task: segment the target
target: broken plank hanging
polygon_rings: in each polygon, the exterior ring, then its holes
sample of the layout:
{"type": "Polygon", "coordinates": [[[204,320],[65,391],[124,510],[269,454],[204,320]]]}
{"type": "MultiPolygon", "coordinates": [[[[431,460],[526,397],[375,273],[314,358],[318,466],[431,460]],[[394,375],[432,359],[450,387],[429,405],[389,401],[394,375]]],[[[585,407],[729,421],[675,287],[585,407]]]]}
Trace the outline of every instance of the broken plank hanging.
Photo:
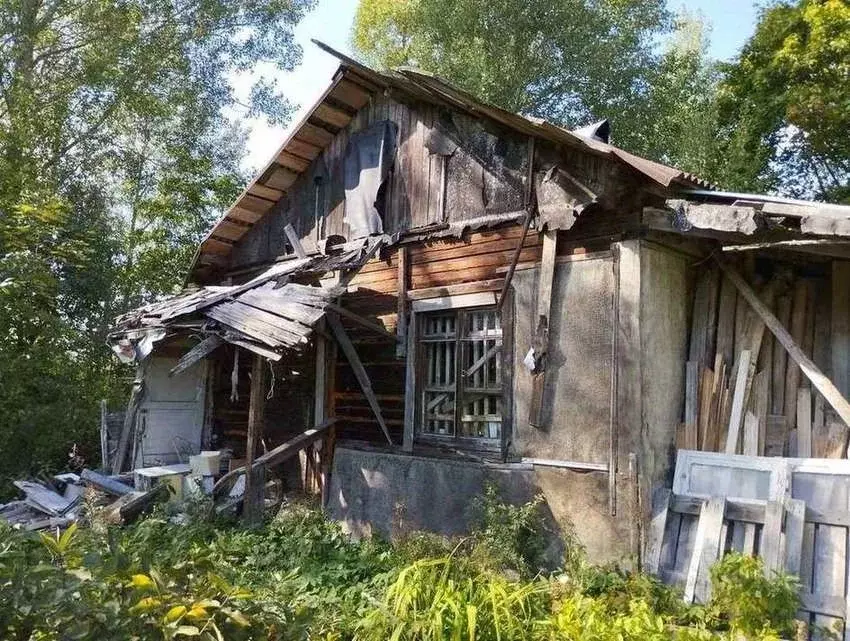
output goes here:
{"type": "Polygon", "coordinates": [[[755,312],[760,316],[779,342],[785,348],[789,355],[844,422],[850,425],[850,404],[839,391],[828,377],[827,378],[795,341],[787,330],[764,304],[752,289],[734,268],[717,259],[721,268],[747,300],[755,312]]]}
{"type": "Polygon", "coordinates": [[[330,312],[327,316],[327,321],[332,331],[344,353],[366,397],[380,427],[390,445],[393,445],[392,439],[372,388],[370,380],[355,348],[345,331],[338,317],[330,312]]]}
{"type": "Polygon", "coordinates": [[[535,367],[532,380],[532,395],[530,404],[528,421],[531,426],[541,428],[543,421],[543,398],[545,387],[546,353],[548,348],[552,292],[554,277],[557,242],[557,231],[547,231],[543,235],[543,247],[540,270],[538,276],[537,312],[535,316],[536,322],[536,330],[532,347],[534,351],[535,367]]]}
{"type": "Polygon", "coordinates": [[[175,367],[170,370],[169,376],[173,376],[184,371],[214,351],[225,342],[219,335],[211,335],[204,339],[185,354],[179,361],[175,367]]]}

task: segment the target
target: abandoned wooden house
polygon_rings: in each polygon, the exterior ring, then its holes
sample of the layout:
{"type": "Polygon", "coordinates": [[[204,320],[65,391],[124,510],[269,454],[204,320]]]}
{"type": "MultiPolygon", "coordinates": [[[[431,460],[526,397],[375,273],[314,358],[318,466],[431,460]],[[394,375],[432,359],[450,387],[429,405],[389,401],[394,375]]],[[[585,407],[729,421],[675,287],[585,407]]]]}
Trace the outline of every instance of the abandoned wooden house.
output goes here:
{"type": "MultiPolygon", "coordinates": [[[[850,404],[850,208],[721,191],[695,176],[627,153],[607,143],[607,123],[575,132],[488,106],[437,78],[413,70],[379,73],[333,51],[341,64],[328,90],[198,248],[184,293],[122,316],[110,338],[117,353],[138,363],[139,374],[112,461],[113,470],[175,462],[202,449],[231,450],[235,461],[248,467],[245,511],[255,510],[271,471],[322,495],[327,511],[357,535],[426,529],[455,534],[467,528],[471,501],[491,482],[516,502],[542,493],[553,523],[571,528],[595,560],[631,557],[698,590],[709,550],[692,539],[712,531],[708,497],[723,497],[721,549],[771,544],[768,525],[776,500],[807,501],[806,527],[842,530],[809,540],[809,571],[826,540],[845,565],[830,587],[810,585],[810,592],[830,595],[832,611],[810,606],[818,616],[844,616],[846,543],[850,514],[850,469],[845,461],[828,461],[826,476],[843,479],[841,488],[824,492],[817,479],[747,462],[846,457],[850,404]],[[673,494],[659,503],[658,490],[672,485],[677,452],[691,456],[673,494]],[[750,525],[733,533],[730,519],[737,515],[750,525]]],[[[793,540],[788,518],[780,519],[784,539],[793,540]]]]}

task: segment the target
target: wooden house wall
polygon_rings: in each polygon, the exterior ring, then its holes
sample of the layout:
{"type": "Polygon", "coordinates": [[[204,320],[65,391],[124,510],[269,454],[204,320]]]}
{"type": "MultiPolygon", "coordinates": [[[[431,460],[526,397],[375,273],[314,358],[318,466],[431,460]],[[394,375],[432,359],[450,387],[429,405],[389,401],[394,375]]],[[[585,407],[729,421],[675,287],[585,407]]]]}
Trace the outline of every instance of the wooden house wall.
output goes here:
{"type": "Polygon", "coordinates": [[[234,245],[230,269],[266,262],[286,253],[284,226],[291,223],[307,249],[313,248],[316,240],[331,235],[350,236],[345,220],[344,167],[345,152],[351,135],[381,121],[390,120],[398,126],[398,143],[396,159],[388,184],[384,231],[390,233],[440,222],[450,222],[523,209],[528,160],[527,139],[512,132],[485,124],[482,120],[422,103],[404,102],[377,94],[315,159],[307,162],[304,171],[277,206],[234,245]],[[448,157],[431,154],[425,143],[431,129],[442,131],[459,147],[448,157]],[[446,171],[445,194],[441,203],[444,166],[446,171]],[[316,217],[317,199],[320,217],[316,217]]]}

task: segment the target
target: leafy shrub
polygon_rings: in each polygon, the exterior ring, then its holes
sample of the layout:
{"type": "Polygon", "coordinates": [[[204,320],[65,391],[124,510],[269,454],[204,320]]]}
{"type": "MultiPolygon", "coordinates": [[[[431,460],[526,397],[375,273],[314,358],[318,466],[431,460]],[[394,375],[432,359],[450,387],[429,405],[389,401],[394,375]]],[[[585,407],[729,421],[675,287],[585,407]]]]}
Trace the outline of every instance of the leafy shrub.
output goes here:
{"type": "Polygon", "coordinates": [[[509,508],[493,504],[488,521],[472,537],[452,541],[435,535],[411,534],[393,546],[377,541],[353,542],[318,510],[306,504],[291,505],[262,529],[245,530],[234,524],[200,518],[209,512],[199,508],[194,518],[177,521],[162,510],[130,527],[71,528],[60,536],[19,532],[0,525],[0,638],[16,641],[163,639],[196,638],[207,640],[287,639],[433,641],[437,640],[624,641],[675,639],[694,641],[746,638],[767,640],[788,634],[796,607],[795,584],[785,575],[765,579],[760,561],[730,554],[712,570],[714,600],[706,606],[686,606],[677,592],[646,576],[615,566],[593,566],[582,559],[560,573],[521,577],[516,567],[529,574],[534,566],[517,547],[534,529],[534,511],[527,506],[509,508]],[[496,547],[498,532],[506,538],[496,547]]]}
{"type": "Polygon", "coordinates": [[[481,563],[497,569],[506,569],[513,570],[526,577],[535,575],[544,565],[543,555],[546,545],[543,520],[540,508],[543,502],[543,497],[539,495],[529,502],[518,506],[503,502],[496,487],[492,484],[486,486],[483,495],[474,502],[473,507],[476,518],[472,534],[475,544],[475,554],[481,563]]]}
{"type": "Polygon", "coordinates": [[[718,620],[727,622],[734,637],[738,634],[749,638],[768,639],[793,636],[794,617],[799,607],[798,582],[794,576],[776,572],[772,577],[766,577],[763,560],[731,552],[711,568],[712,592],[710,607],[718,620]]]}

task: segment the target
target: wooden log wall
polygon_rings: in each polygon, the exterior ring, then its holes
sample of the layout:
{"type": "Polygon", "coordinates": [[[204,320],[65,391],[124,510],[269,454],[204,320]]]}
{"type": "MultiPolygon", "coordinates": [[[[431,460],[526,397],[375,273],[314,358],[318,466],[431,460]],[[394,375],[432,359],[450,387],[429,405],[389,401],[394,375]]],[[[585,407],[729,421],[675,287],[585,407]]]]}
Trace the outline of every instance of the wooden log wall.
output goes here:
{"type": "MultiPolygon", "coordinates": [[[[713,264],[699,266],[694,294],[689,357],[685,366],[686,386],[683,418],[677,437],[677,447],[753,455],[845,458],[850,432],[778,342],[732,284],[713,264]]],[[[846,354],[837,358],[848,339],[850,277],[842,286],[841,262],[798,264],[757,259],[753,256],[738,267],[809,358],[830,378],[840,381],[850,366],[846,354]]]]}
{"type": "MultiPolygon", "coordinates": [[[[465,239],[450,238],[408,245],[409,279],[407,286],[412,296],[427,289],[498,280],[504,276],[523,231],[520,225],[469,234],[465,239]]],[[[342,321],[357,349],[371,382],[395,444],[401,444],[404,424],[404,398],[406,361],[396,356],[396,343],[343,317],[342,321]]],[[[367,264],[350,284],[357,289],[343,296],[343,306],[393,333],[396,329],[398,302],[398,250],[394,249],[390,254],[367,264]]],[[[337,358],[333,399],[335,415],[345,418],[336,426],[339,437],[381,442],[384,438],[348,363],[340,354],[337,358]]],[[[539,235],[533,231],[525,238],[520,261],[539,262],[541,247],[539,235]]]]}
{"type": "Polygon", "coordinates": [[[302,158],[299,171],[303,172],[278,204],[234,245],[229,268],[234,269],[270,261],[288,251],[282,227],[291,222],[308,251],[315,247],[315,242],[331,235],[351,236],[345,219],[344,164],[347,146],[352,135],[380,121],[389,120],[395,123],[399,131],[396,161],[388,182],[385,196],[384,231],[390,233],[440,222],[449,222],[522,209],[527,168],[527,139],[512,132],[487,126],[482,120],[454,112],[448,113],[426,103],[403,102],[377,94],[357,114],[348,126],[340,130],[326,147],[312,159],[302,158]],[[450,157],[432,153],[426,145],[431,130],[444,132],[457,148],[450,157]]]}

